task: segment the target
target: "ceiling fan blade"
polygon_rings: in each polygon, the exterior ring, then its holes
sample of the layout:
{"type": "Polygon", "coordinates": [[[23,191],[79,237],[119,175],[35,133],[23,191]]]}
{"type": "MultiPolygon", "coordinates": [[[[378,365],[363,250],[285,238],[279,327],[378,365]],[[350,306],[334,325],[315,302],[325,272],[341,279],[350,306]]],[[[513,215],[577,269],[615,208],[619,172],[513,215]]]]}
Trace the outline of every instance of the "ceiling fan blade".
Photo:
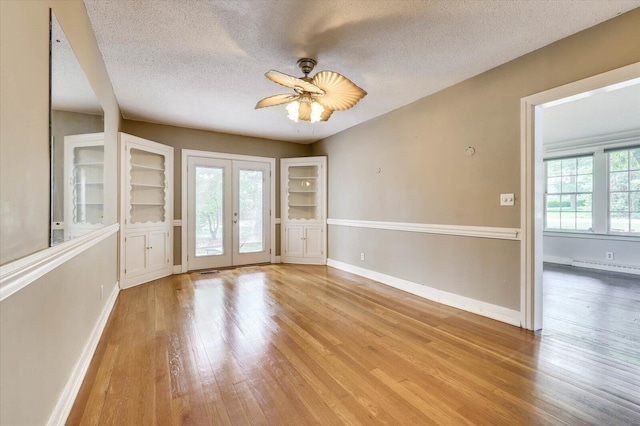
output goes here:
{"type": "Polygon", "coordinates": [[[261,100],[256,104],[255,109],[279,105],[291,102],[299,98],[299,95],[295,94],[280,94],[278,95],[270,96],[261,100]]]}
{"type": "Polygon", "coordinates": [[[321,115],[321,117],[320,121],[328,121],[328,120],[331,116],[333,112],[333,110],[327,109],[325,109],[321,115]]]}
{"type": "Polygon", "coordinates": [[[275,70],[271,70],[264,74],[269,79],[274,82],[293,89],[298,88],[303,91],[315,94],[322,94],[325,92],[315,85],[299,78],[288,75],[275,70]]]}
{"type": "Polygon", "coordinates": [[[313,98],[322,105],[326,109],[337,111],[344,110],[352,108],[360,99],[367,95],[367,92],[357,86],[348,79],[340,74],[330,71],[321,71],[315,75],[311,82],[324,91],[324,95],[313,98]]]}

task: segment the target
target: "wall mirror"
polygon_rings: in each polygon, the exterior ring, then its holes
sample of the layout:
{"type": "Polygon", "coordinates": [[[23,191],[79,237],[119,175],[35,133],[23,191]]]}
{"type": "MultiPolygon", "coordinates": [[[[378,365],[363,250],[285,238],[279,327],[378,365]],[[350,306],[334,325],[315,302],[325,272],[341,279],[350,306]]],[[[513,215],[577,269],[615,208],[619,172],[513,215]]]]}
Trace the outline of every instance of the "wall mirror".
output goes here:
{"type": "Polygon", "coordinates": [[[51,206],[50,246],[52,246],[77,237],[104,226],[104,158],[104,112],[55,15],[51,11],[50,26],[50,86],[51,90],[50,107],[51,206]]]}

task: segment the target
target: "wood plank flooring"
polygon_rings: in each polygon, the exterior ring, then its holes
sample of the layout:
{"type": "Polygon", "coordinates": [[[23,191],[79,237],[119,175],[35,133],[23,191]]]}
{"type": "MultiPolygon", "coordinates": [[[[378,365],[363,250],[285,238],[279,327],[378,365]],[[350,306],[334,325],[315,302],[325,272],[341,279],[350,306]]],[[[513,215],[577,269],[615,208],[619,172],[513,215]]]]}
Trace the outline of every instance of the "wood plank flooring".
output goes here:
{"type": "Polygon", "coordinates": [[[640,365],[640,276],[619,273],[600,271],[554,264],[544,264],[543,303],[543,327],[542,334],[548,340],[562,341],[575,347],[593,351],[599,354],[640,365]]]}
{"type": "Polygon", "coordinates": [[[189,274],[177,275],[122,291],[102,337],[67,424],[118,425],[336,425],[340,424],[445,425],[588,424],[611,425],[640,424],[640,367],[635,359],[616,358],[588,347],[577,347],[565,340],[534,333],[412,296],[384,285],[324,266],[271,265],[224,270],[212,275],[189,274]]]}

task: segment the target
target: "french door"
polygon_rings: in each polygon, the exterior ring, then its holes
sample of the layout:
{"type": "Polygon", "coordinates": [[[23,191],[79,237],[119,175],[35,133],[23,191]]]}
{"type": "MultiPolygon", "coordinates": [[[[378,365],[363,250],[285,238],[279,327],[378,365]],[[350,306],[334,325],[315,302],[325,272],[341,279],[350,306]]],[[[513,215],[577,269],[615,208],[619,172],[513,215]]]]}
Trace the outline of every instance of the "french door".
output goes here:
{"type": "Polygon", "coordinates": [[[270,164],[266,162],[247,161],[189,156],[187,168],[187,210],[188,218],[187,231],[188,257],[187,262],[188,270],[192,270],[270,262],[270,164]]]}

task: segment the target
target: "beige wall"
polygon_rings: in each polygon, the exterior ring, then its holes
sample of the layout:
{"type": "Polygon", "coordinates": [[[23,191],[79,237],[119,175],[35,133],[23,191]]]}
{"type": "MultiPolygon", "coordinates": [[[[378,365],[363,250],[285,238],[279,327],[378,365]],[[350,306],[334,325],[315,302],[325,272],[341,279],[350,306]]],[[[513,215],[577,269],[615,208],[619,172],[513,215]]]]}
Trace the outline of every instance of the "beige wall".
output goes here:
{"type": "MultiPolygon", "coordinates": [[[[0,2],[0,51],[2,66],[0,92],[0,263],[5,264],[13,260],[47,248],[49,224],[49,47],[49,6],[53,9],[105,112],[105,158],[115,166],[120,112],[83,3],[79,1],[4,1],[0,2]]],[[[0,302],[0,425],[38,425],[46,423],[94,327],[117,280],[117,251],[116,236],[111,236],[75,258],[59,266],[50,273],[0,302]],[[101,286],[106,297],[100,299],[101,286]]],[[[105,215],[106,224],[116,221],[116,168],[111,166],[106,173],[105,196],[110,202],[105,215]]]]}
{"type": "MultiPolygon", "coordinates": [[[[328,155],[329,187],[329,218],[517,228],[520,224],[520,99],[525,96],[640,61],[640,8],[548,46],[373,120],[312,145],[312,155],[328,155]],[[499,193],[516,193],[516,207],[499,207],[499,193]],[[476,155],[471,157],[464,155],[467,146],[476,147],[476,155]]],[[[382,233],[393,231],[354,231],[344,227],[332,226],[329,231],[329,258],[367,268],[508,308],[519,310],[519,269],[508,264],[512,262],[519,266],[519,244],[504,240],[479,244],[475,238],[455,237],[418,237],[406,232],[396,232],[392,244],[382,243],[390,238],[382,233]],[[380,262],[368,262],[364,266],[357,256],[360,252],[375,253],[380,262]],[[362,242],[357,248],[350,236],[362,242]],[[457,267],[466,269],[463,274],[457,267]]]]}
{"type": "MultiPolygon", "coordinates": [[[[123,132],[174,147],[174,219],[181,219],[181,155],[181,149],[199,150],[233,154],[276,158],[276,217],[280,217],[279,159],[283,158],[309,156],[310,146],[306,145],[244,136],[226,134],[208,131],[190,129],[144,122],[128,120],[123,121],[123,132]]],[[[181,229],[176,226],[174,234],[174,265],[181,264],[180,252],[181,248],[181,229]]],[[[279,238],[276,238],[276,255],[280,254],[279,238]]],[[[278,226],[276,232],[280,231],[278,226]]]]}
{"type": "Polygon", "coordinates": [[[0,303],[0,424],[16,426],[44,425],[48,420],[69,377],[96,323],[104,303],[113,290],[116,280],[117,236],[113,235],[8,298],[0,303]],[[100,285],[104,285],[104,299],[100,299],[100,285]]]}

